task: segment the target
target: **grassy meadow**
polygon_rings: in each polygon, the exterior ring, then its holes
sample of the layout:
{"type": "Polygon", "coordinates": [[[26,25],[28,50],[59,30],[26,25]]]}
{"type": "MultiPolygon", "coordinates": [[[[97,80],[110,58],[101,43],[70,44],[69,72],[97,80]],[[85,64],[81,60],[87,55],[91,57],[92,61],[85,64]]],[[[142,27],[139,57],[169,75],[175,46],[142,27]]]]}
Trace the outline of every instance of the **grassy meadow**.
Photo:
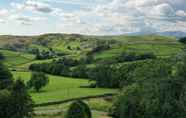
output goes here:
{"type": "MultiPolygon", "coordinates": [[[[43,103],[55,101],[70,99],[70,98],[83,97],[93,95],[98,95],[106,93],[113,93],[117,91],[117,90],[112,89],[94,88],[81,88],[81,86],[84,86],[89,85],[89,80],[83,79],[78,79],[66,77],[62,77],[49,75],[50,82],[49,83],[46,87],[42,89],[42,91],[38,93],[31,90],[30,93],[35,103],[43,103]]],[[[19,78],[19,77],[25,81],[25,82],[29,80],[30,78],[31,73],[29,72],[12,72],[14,76],[14,78],[19,78]]]]}

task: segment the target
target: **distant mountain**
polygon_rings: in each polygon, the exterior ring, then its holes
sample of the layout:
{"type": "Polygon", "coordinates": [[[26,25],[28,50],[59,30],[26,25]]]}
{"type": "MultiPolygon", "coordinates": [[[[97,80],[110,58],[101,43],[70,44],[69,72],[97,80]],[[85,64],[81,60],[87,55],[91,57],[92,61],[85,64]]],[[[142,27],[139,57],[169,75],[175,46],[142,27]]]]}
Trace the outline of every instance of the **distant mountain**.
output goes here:
{"type": "Polygon", "coordinates": [[[160,35],[167,36],[171,36],[179,38],[182,37],[186,37],[186,32],[178,31],[167,31],[165,32],[156,32],[152,33],[142,32],[128,33],[127,35],[153,35],[151,34],[156,35],[160,35]]]}
{"type": "Polygon", "coordinates": [[[182,37],[186,37],[186,32],[178,31],[168,31],[166,32],[162,32],[156,33],[156,34],[168,36],[173,36],[178,38],[182,37]]]}

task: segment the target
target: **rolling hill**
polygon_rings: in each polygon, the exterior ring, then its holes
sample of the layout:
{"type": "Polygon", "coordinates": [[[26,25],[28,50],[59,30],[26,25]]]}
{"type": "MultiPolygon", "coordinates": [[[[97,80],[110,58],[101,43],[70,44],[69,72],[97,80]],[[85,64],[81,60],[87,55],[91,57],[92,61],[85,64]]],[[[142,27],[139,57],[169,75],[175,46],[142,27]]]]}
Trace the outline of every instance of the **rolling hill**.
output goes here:
{"type": "MultiPolygon", "coordinates": [[[[185,46],[181,43],[174,37],[168,36],[151,35],[135,36],[128,36],[124,35],[114,36],[90,36],[74,34],[43,34],[45,35],[33,36],[0,36],[0,53],[4,54],[4,59],[0,61],[2,61],[11,71],[15,79],[20,78],[26,83],[30,79],[31,73],[28,69],[30,65],[35,64],[50,63],[60,59],[69,58],[73,60],[81,60],[81,62],[84,58],[91,57],[91,61],[85,64],[80,63],[80,66],[91,68],[103,63],[108,65],[117,66],[125,66],[129,64],[137,63],[141,63],[148,60],[136,60],[132,62],[125,62],[112,61],[121,56],[120,55],[124,52],[135,52],[135,54],[139,54],[152,53],[158,58],[167,58],[182,52],[185,46]],[[39,59],[38,55],[42,54],[45,58],[39,59]]],[[[108,93],[117,93],[119,89],[107,88],[91,88],[85,87],[91,84],[89,80],[82,77],[79,78],[49,75],[50,84],[43,88],[41,92],[38,93],[32,90],[29,90],[29,93],[33,99],[36,104],[59,101],[73,98],[90,96],[93,95],[98,95],[108,93]]],[[[90,100],[88,104],[91,108],[94,118],[99,118],[105,116],[105,118],[109,118],[105,114],[108,110],[112,104],[111,100],[101,104],[97,101],[107,101],[103,99],[95,100],[90,100]]],[[[52,113],[53,117],[56,110],[58,111],[62,109],[65,110],[70,106],[68,104],[63,105],[59,104],[60,105],[53,106],[41,107],[35,108],[35,112],[38,113],[36,117],[34,118],[45,118],[45,116],[40,116],[39,114],[44,112],[47,118],[51,115],[46,112],[52,113]]],[[[69,66],[70,70],[76,69],[79,65],[69,66]]],[[[57,118],[62,115],[57,113],[57,118]]]]}
{"type": "Polygon", "coordinates": [[[111,60],[119,55],[125,51],[134,51],[139,53],[148,52],[153,52],[156,56],[161,57],[166,57],[177,54],[179,52],[181,52],[184,46],[179,42],[176,38],[168,36],[151,35],[137,36],[127,36],[123,35],[115,36],[90,36],[74,34],[45,34],[38,36],[0,36],[0,52],[5,55],[5,59],[3,62],[10,67],[14,67],[15,68],[20,67],[20,68],[24,67],[28,67],[31,63],[40,63],[50,61],[53,59],[39,60],[35,59],[35,54],[32,52],[35,50],[43,51],[47,51],[51,50],[55,52],[56,56],[52,58],[56,59],[64,57],[71,57],[77,59],[79,59],[89,54],[93,55],[95,61],[91,63],[97,63],[103,60],[111,60]]]}

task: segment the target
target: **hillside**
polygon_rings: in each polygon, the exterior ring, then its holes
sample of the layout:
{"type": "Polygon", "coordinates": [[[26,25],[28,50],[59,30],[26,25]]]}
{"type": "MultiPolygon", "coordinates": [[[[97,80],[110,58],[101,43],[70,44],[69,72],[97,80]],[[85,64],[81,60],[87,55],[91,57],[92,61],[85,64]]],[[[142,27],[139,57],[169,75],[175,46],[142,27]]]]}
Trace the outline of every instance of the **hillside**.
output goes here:
{"type": "Polygon", "coordinates": [[[177,53],[182,51],[183,45],[178,42],[176,38],[172,37],[160,36],[156,35],[136,36],[123,36],[125,35],[117,36],[88,36],[73,34],[44,34],[46,35],[34,36],[0,36],[0,51],[6,56],[4,63],[11,67],[28,67],[30,64],[35,63],[48,62],[53,58],[57,59],[63,57],[71,57],[77,59],[84,58],[87,54],[91,54],[95,60],[91,63],[97,63],[103,60],[111,60],[115,58],[125,51],[133,51],[139,53],[147,52],[151,52],[160,57],[165,57],[177,54],[177,53]],[[52,50],[54,54],[51,59],[47,59],[37,60],[34,58],[38,49],[40,52],[44,51],[48,51],[52,50]],[[16,59],[16,61],[13,60],[16,59]]]}
{"type": "MultiPolygon", "coordinates": [[[[184,48],[184,44],[180,43],[176,38],[172,37],[154,35],[134,36],[127,36],[123,35],[117,36],[89,36],[73,34],[46,34],[38,36],[0,36],[0,52],[4,57],[1,61],[9,68],[15,80],[20,79],[26,83],[31,79],[31,71],[39,72],[43,72],[47,74],[49,78],[50,83],[39,92],[37,92],[32,89],[28,91],[36,105],[46,103],[54,103],[57,101],[63,101],[71,99],[90,96],[94,96],[113,93],[118,94],[118,88],[123,87],[126,83],[130,86],[130,80],[124,80],[129,78],[131,73],[135,72],[134,70],[144,66],[146,63],[149,70],[149,64],[156,64],[152,69],[156,67],[159,69],[161,64],[168,63],[171,65],[175,62],[169,59],[182,52],[184,48]]],[[[109,118],[108,113],[114,102],[112,98],[98,98],[94,99],[83,100],[90,106],[94,118],[109,118]]],[[[37,107],[33,109],[36,114],[35,118],[40,118],[59,117],[64,116],[66,111],[69,107],[69,102],[64,104],[54,104],[50,106],[37,107]]]]}

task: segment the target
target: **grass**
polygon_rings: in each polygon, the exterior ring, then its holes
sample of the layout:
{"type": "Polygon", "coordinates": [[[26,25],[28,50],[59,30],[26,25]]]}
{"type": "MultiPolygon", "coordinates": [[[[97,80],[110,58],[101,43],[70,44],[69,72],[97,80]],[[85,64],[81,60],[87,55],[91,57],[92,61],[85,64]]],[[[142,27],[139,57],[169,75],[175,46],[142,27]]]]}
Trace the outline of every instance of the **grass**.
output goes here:
{"type": "Polygon", "coordinates": [[[4,64],[8,66],[9,67],[13,67],[23,64],[27,63],[33,60],[34,60],[34,55],[29,54],[25,53],[12,51],[6,50],[0,50],[0,54],[1,52],[5,57],[4,64]]]}
{"type": "Polygon", "coordinates": [[[122,53],[122,52],[127,51],[132,51],[141,53],[142,52],[153,52],[155,55],[160,56],[169,56],[174,55],[182,51],[183,45],[179,44],[171,44],[173,45],[167,44],[150,44],[146,43],[148,44],[132,44],[124,45],[119,47],[115,47],[109,50],[103,51],[95,54],[95,59],[106,59],[116,57],[122,53]]]}
{"type": "MultiPolygon", "coordinates": [[[[44,88],[43,88],[41,92],[37,93],[33,91],[30,91],[30,93],[32,97],[36,104],[37,103],[42,103],[56,101],[68,99],[72,98],[88,96],[93,95],[97,95],[107,93],[112,93],[118,91],[113,89],[94,88],[82,88],[79,86],[89,85],[89,81],[85,79],[77,79],[65,77],[53,76],[49,75],[50,81],[49,85],[44,88]]],[[[29,72],[12,72],[15,78],[21,77],[25,82],[29,80],[31,73],[29,72]]]]}
{"type": "Polygon", "coordinates": [[[51,59],[39,60],[34,60],[27,63],[21,64],[16,67],[19,68],[28,70],[29,66],[32,64],[36,64],[45,63],[49,63],[53,61],[54,59],[58,59],[56,58],[51,59]]]}
{"type": "MultiPolygon", "coordinates": [[[[64,117],[65,115],[64,114],[66,113],[60,113],[62,114],[52,115],[48,115],[36,116],[33,118],[66,118],[64,117]]],[[[99,112],[95,111],[93,111],[92,114],[93,115],[92,118],[112,118],[108,116],[104,113],[99,112]]]]}
{"type": "MultiPolygon", "coordinates": [[[[93,48],[96,41],[97,40],[115,40],[117,43],[113,45],[110,49],[97,52],[94,55],[95,60],[109,60],[114,58],[121,54],[123,51],[130,50],[137,52],[153,52],[155,55],[160,56],[170,56],[178,53],[181,52],[184,46],[180,43],[178,42],[176,38],[172,37],[160,36],[155,35],[133,36],[123,36],[125,35],[117,36],[94,36],[84,36],[78,37],[71,35],[54,35],[46,37],[42,40],[50,41],[49,42],[47,46],[42,46],[37,43],[32,43],[38,41],[33,37],[19,38],[15,37],[1,37],[0,35],[0,43],[4,44],[5,43],[15,43],[19,42],[20,38],[26,42],[24,43],[29,44],[29,47],[41,49],[39,50],[47,50],[50,48],[58,52],[68,54],[69,57],[77,58],[79,59],[80,58],[93,48]],[[27,41],[26,39],[28,38],[31,40],[27,41]],[[67,48],[70,47],[71,49],[67,48]]],[[[36,60],[33,60],[33,55],[25,55],[25,53],[17,52],[10,51],[0,50],[0,52],[3,52],[7,58],[5,61],[5,64],[11,67],[12,66],[23,69],[28,68],[29,64],[36,63],[49,62],[52,60],[44,60],[40,61],[36,60]]],[[[0,46],[0,47],[4,48],[1,45],[0,46]]]]}
{"type": "MultiPolygon", "coordinates": [[[[39,107],[35,108],[35,113],[37,114],[36,118],[63,118],[64,115],[69,107],[69,105],[72,103],[66,103],[64,104],[53,105],[51,106],[39,107]]],[[[86,102],[89,106],[92,112],[93,116],[93,118],[110,118],[107,115],[108,109],[111,107],[112,103],[111,101],[108,101],[102,98],[98,98],[94,99],[91,99],[83,101],[86,102]]]]}
{"type": "Polygon", "coordinates": [[[85,101],[89,106],[90,108],[97,111],[108,112],[109,111],[109,107],[110,109],[112,105],[112,101],[109,100],[109,101],[102,98],[97,98],[95,99],[90,99],[85,101]]]}

